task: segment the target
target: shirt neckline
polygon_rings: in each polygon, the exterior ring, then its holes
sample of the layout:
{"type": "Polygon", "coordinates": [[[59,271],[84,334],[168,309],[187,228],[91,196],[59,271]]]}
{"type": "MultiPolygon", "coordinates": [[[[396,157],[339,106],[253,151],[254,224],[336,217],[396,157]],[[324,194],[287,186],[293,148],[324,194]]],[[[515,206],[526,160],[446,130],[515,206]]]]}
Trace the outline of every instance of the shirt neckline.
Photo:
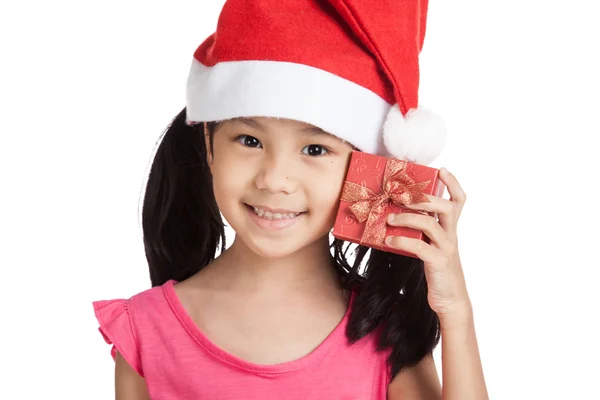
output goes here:
{"type": "Polygon", "coordinates": [[[289,372],[297,371],[305,368],[324,356],[332,347],[335,344],[345,340],[345,330],[355,295],[355,291],[351,290],[348,306],[342,319],[338,324],[322,342],[310,353],[298,359],[276,364],[266,365],[257,364],[240,358],[224,350],[211,341],[200,329],[195,323],[184,307],[175,291],[174,286],[177,281],[172,279],[162,285],[164,294],[172,310],[183,326],[194,339],[209,353],[215,357],[226,363],[250,372],[270,374],[279,374],[289,372]]]}

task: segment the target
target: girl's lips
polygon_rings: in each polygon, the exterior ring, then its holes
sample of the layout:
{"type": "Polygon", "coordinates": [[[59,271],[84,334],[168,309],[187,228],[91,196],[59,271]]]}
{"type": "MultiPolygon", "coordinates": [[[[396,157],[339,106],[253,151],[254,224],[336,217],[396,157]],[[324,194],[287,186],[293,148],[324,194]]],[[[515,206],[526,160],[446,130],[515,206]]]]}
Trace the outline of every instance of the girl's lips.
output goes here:
{"type": "Polygon", "coordinates": [[[273,209],[266,206],[258,205],[253,205],[245,203],[247,205],[254,208],[254,207],[259,209],[273,213],[290,214],[290,213],[299,214],[304,212],[293,211],[291,210],[277,209],[273,209]]]}
{"type": "Polygon", "coordinates": [[[266,218],[260,217],[255,213],[252,206],[245,204],[248,213],[250,217],[256,224],[262,228],[275,231],[284,229],[292,226],[297,223],[299,219],[304,218],[304,212],[293,218],[280,219],[276,219],[270,220],[266,218]]]}

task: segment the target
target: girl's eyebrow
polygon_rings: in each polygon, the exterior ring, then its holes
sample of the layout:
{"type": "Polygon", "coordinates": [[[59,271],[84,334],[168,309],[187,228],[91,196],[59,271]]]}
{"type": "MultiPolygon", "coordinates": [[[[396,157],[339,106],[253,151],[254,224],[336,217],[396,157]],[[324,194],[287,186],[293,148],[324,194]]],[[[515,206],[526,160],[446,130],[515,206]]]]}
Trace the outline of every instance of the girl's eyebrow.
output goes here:
{"type": "Polygon", "coordinates": [[[324,135],[329,136],[335,138],[335,136],[315,126],[310,126],[312,127],[307,127],[300,130],[299,132],[304,135],[311,135],[309,136],[316,135],[324,135]]]}
{"type": "MultiPolygon", "coordinates": [[[[246,125],[253,128],[265,131],[266,127],[258,121],[252,118],[244,117],[238,117],[228,121],[230,122],[238,122],[246,125]]],[[[324,135],[329,136],[333,138],[337,138],[337,137],[315,126],[311,126],[304,128],[300,129],[298,132],[304,135],[324,135]]]]}
{"type": "Polygon", "coordinates": [[[224,122],[238,122],[249,126],[256,129],[265,130],[265,128],[261,123],[256,120],[251,118],[241,117],[237,117],[226,121],[224,122]]]}

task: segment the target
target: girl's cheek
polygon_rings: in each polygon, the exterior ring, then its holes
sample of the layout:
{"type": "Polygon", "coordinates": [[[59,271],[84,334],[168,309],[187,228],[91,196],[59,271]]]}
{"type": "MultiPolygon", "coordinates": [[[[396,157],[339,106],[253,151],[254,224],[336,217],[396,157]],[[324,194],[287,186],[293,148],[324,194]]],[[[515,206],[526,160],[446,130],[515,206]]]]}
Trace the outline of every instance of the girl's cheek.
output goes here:
{"type": "Polygon", "coordinates": [[[328,204],[337,202],[337,200],[341,192],[342,186],[345,179],[345,176],[340,177],[339,173],[324,174],[315,174],[313,179],[311,179],[310,186],[314,187],[317,190],[315,192],[319,194],[323,202],[328,204]]]}

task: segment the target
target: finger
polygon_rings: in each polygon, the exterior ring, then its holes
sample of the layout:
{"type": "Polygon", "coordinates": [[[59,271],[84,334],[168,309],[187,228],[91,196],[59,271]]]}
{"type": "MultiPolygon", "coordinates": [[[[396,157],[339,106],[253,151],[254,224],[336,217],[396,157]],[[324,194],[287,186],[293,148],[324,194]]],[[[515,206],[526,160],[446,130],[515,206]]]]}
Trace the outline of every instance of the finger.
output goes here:
{"type": "Polygon", "coordinates": [[[438,222],[436,221],[434,217],[425,215],[408,213],[402,213],[400,214],[390,214],[388,217],[388,224],[391,226],[402,226],[422,231],[430,239],[433,244],[442,249],[448,248],[451,244],[450,239],[448,234],[438,222]]]}
{"type": "Polygon", "coordinates": [[[419,203],[415,203],[408,205],[403,205],[403,206],[412,210],[419,210],[441,214],[449,214],[453,212],[453,205],[451,201],[441,197],[425,194],[429,202],[419,203]]]}
{"type": "Polygon", "coordinates": [[[440,197],[429,195],[425,195],[430,201],[430,203],[417,203],[410,205],[402,205],[406,208],[417,211],[423,211],[436,213],[439,219],[439,223],[443,229],[450,233],[457,229],[457,208],[456,204],[449,200],[440,197]]]}
{"type": "Polygon", "coordinates": [[[441,251],[420,239],[410,238],[402,236],[388,236],[386,239],[386,244],[390,247],[406,251],[415,255],[426,263],[434,263],[441,258],[441,251]]]}
{"type": "Polygon", "coordinates": [[[450,201],[456,203],[461,211],[466,199],[466,195],[455,176],[450,172],[443,167],[440,171],[440,178],[447,188],[450,195],[450,201]]]}

